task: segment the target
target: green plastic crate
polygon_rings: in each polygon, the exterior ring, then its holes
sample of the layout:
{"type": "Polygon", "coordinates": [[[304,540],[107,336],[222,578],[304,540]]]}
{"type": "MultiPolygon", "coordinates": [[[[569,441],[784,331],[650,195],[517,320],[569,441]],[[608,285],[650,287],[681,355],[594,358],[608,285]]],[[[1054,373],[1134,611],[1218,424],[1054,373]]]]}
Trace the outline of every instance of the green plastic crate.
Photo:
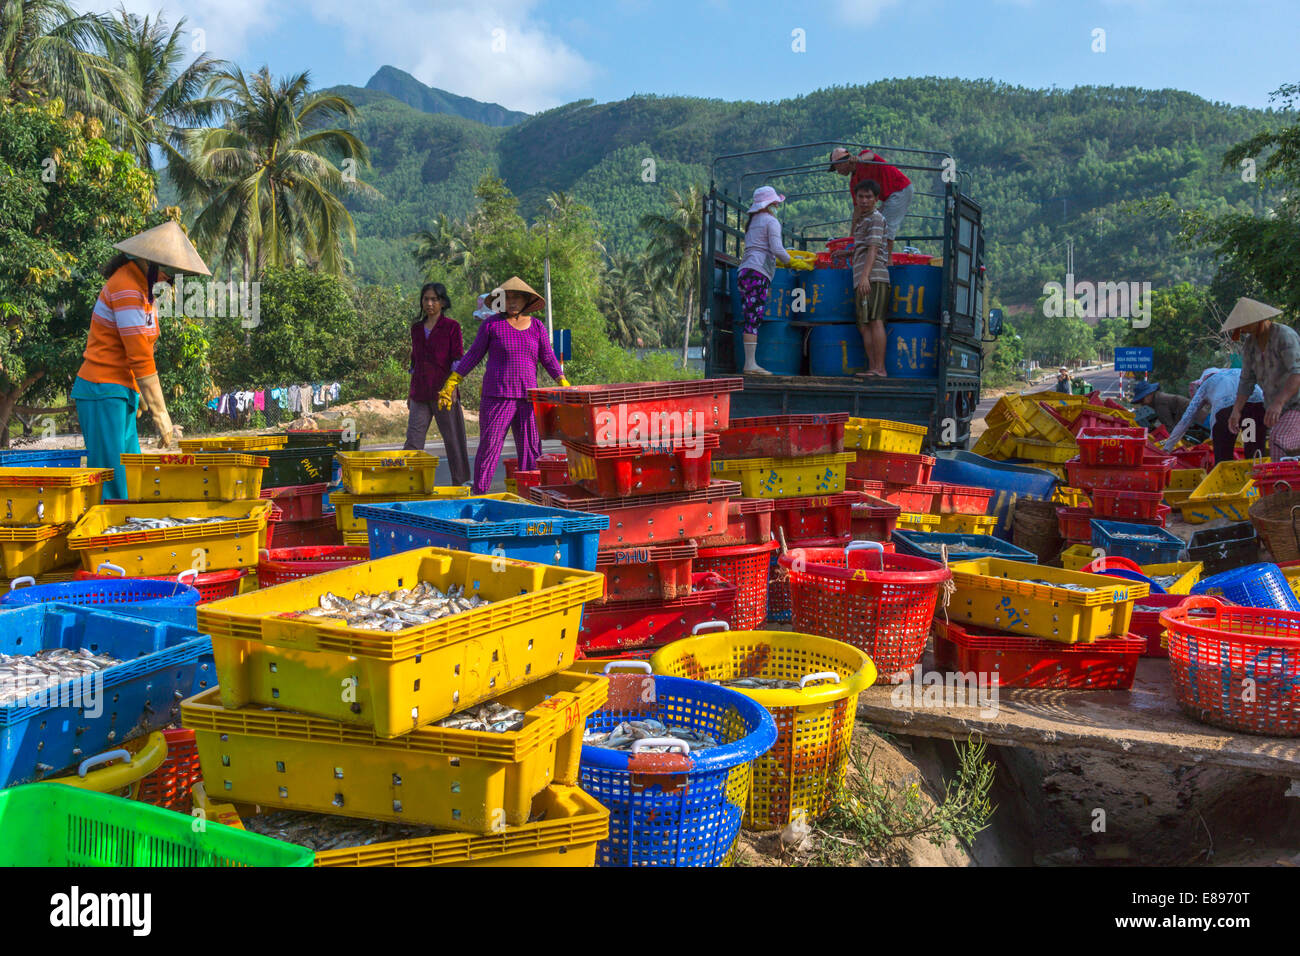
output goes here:
{"type": "Polygon", "coordinates": [[[220,867],[237,866],[310,867],[315,853],[309,849],[207,820],[203,832],[193,832],[193,817],[144,803],[54,783],[35,783],[0,790],[0,867],[220,867]]]}
{"type": "Polygon", "coordinates": [[[335,446],[319,445],[311,447],[290,447],[257,452],[260,456],[268,458],[270,463],[263,473],[262,489],[318,483],[331,481],[334,467],[334,454],[338,450],[335,446]]]}
{"type": "Polygon", "coordinates": [[[287,448],[291,449],[309,447],[331,446],[338,450],[351,451],[360,450],[361,442],[361,433],[355,432],[355,437],[350,441],[343,441],[342,436],[342,430],[325,430],[317,432],[285,432],[288,436],[287,448]]]}

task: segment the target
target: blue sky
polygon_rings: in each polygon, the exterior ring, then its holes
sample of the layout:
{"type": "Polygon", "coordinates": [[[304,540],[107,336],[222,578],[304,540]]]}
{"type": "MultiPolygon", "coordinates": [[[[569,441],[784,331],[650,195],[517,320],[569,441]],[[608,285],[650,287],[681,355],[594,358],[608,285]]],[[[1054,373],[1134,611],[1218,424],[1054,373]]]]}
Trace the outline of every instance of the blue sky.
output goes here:
{"type": "MultiPolygon", "coordinates": [[[[277,75],[309,69],[317,86],[364,83],[380,65],[393,64],[434,87],[531,112],[585,97],[607,102],[635,93],[680,94],[727,99],[782,100],[828,86],[923,75],[987,78],[1035,88],[1110,85],[1180,88],[1232,105],[1267,106],[1269,91],[1300,78],[1294,63],[1300,44],[1300,5],[1293,0],[1243,0],[1231,4],[1186,0],[676,0],[270,0],[124,0],[128,10],[152,14],[162,8],[170,22],[185,14],[197,44],[250,70],[267,63],[277,75]],[[802,31],[805,52],[794,52],[795,31],[802,31]]],[[[107,9],[110,3],[82,1],[82,8],[107,9]]]]}

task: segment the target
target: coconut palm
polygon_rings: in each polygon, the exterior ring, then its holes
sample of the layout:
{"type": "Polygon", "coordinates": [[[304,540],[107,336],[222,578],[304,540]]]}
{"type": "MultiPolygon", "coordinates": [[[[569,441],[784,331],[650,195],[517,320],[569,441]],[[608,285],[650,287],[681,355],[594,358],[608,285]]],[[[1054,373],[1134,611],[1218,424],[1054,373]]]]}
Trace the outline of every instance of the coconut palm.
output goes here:
{"type": "Polygon", "coordinates": [[[410,251],[425,277],[431,280],[443,278],[448,271],[459,273],[466,278],[472,288],[479,288],[492,280],[483,275],[469,238],[467,225],[440,213],[435,221],[432,229],[420,231],[412,237],[413,243],[410,251]]]}
{"type": "Polygon", "coordinates": [[[133,91],[125,75],[99,53],[109,17],[92,13],[78,14],[65,0],[0,0],[0,86],[11,101],[57,96],[70,109],[112,124],[120,117],[113,103],[132,102],[133,91]]]}
{"type": "Polygon", "coordinates": [[[609,262],[603,275],[598,308],[605,317],[611,339],[623,347],[642,347],[659,345],[660,338],[653,325],[651,309],[645,283],[645,275],[638,263],[628,256],[615,254],[609,262]]]}
{"type": "Polygon", "coordinates": [[[203,53],[185,67],[184,62],[189,54],[185,32],[186,19],[182,17],[169,32],[163,19],[142,18],[121,8],[104,30],[103,41],[106,58],[125,74],[136,96],[132,102],[113,102],[123,117],[117,128],[117,140],[135,155],[144,168],[153,169],[153,147],[157,146],[169,153],[179,147],[185,131],[205,124],[214,116],[220,105],[216,99],[203,95],[203,90],[225,64],[203,53]]]}
{"type": "Polygon", "coordinates": [[[183,136],[183,149],[169,162],[169,171],[185,200],[199,210],[190,234],[218,263],[241,264],[246,275],[257,275],[269,267],[287,267],[301,262],[334,274],[343,275],[342,235],[356,248],[356,227],[342,197],[382,198],[379,192],[358,178],[357,168],[369,165],[368,149],[353,133],[330,125],[339,120],[355,124],[357,117],[354,105],[342,96],[311,91],[308,72],[275,80],[266,66],[250,77],[236,67],[217,74],[206,94],[219,102],[218,111],[224,126],[190,131],[183,136]]]}
{"type": "Polygon", "coordinates": [[[684,317],[683,352],[683,367],[686,367],[691,322],[699,291],[700,265],[704,195],[700,187],[693,184],[685,193],[671,189],[667,212],[644,214],[640,220],[640,227],[648,233],[645,254],[649,271],[659,283],[671,290],[684,317]]]}

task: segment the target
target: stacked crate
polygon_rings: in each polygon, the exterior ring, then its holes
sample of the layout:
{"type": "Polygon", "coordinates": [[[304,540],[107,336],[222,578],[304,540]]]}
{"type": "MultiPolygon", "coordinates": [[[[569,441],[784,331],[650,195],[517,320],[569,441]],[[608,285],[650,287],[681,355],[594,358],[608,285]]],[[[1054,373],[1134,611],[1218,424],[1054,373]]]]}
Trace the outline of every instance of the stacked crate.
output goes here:
{"type": "Polygon", "coordinates": [[[1148,442],[1146,429],[1135,427],[1089,426],[1080,429],[1077,438],[1079,454],[1066,463],[1069,486],[1087,496],[1087,501],[1059,507],[1057,512],[1061,536],[1066,548],[1078,544],[1099,545],[1093,525],[1093,518],[1164,528],[1171,508],[1161,500],[1176,460],[1155,451],[1148,442]]]}
{"type": "Polygon", "coordinates": [[[341,468],[342,492],[330,492],[329,499],[334,506],[336,527],[344,544],[356,546],[368,545],[368,538],[365,520],[356,514],[355,507],[399,501],[445,500],[469,497],[470,489],[462,486],[436,486],[436,474],[439,458],[422,451],[394,450],[390,451],[339,451],[336,456],[341,468]]]}
{"type": "Polygon", "coordinates": [[[0,465],[0,561],[6,593],[11,580],[30,577],[44,583],[70,579],[77,561],[76,553],[69,547],[68,536],[78,520],[101,502],[104,482],[113,479],[114,470],[74,467],[0,465]]]}
{"type": "MultiPolygon", "coordinates": [[[[569,484],[545,484],[546,476],[557,477],[560,462],[539,461],[543,484],[527,488],[532,500],[551,507],[609,516],[609,527],[600,533],[595,567],[605,576],[605,595],[600,604],[586,608],[578,650],[584,657],[647,656],[656,648],[686,636],[706,621],[725,620],[737,628],[753,626],[735,617],[738,584],[702,566],[700,540],[743,536],[733,547],[745,548],[746,529],[758,526],[757,512],[736,510],[733,528],[729,506],[739,495],[739,484],[714,477],[719,434],[729,423],[730,393],[742,385],[741,379],[539,389],[532,393],[542,438],[563,440],[569,484]]],[[[760,571],[765,587],[767,554],[763,555],[760,571]]],[[[515,472],[521,491],[526,487],[515,472]]]]}
{"type": "Polygon", "coordinates": [[[232,445],[227,449],[121,455],[128,496],[122,502],[104,503],[86,512],[69,537],[69,545],[81,555],[82,569],[78,576],[176,577],[183,574],[208,601],[229,596],[242,589],[256,588],[256,568],[260,551],[267,547],[273,504],[260,496],[268,463],[267,448],[252,447],[262,440],[274,446],[274,435],[255,438],[218,440],[232,445]],[[211,518],[221,521],[111,533],[107,529],[123,525],[130,519],[211,518]]]}
{"type": "Polygon", "coordinates": [[[608,832],[608,813],[577,786],[584,724],[608,700],[608,680],[572,670],[583,603],[600,596],[602,577],[589,572],[440,548],[423,548],[340,568],[200,608],[199,628],[211,634],[218,687],[182,702],[182,724],[195,732],[203,778],[195,804],[222,821],[253,829],[287,828],[281,836],[317,848],[316,864],[340,866],[491,864],[593,865],[596,845],[608,832]],[[301,614],[336,596],[391,594],[422,582],[490,602],[393,630],[359,628],[345,621],[301,614]],[[357,825],[366,833],[321,844],[328,831],[357,825]],[[483,729],[466,729],[465,723],[491,704],[495,715],[483,729]],[[259,819],[276,811],[297,811],[306,817],[259,819]],[[495,709],[495,705],[524,712],[520,723],[495,709]]]}

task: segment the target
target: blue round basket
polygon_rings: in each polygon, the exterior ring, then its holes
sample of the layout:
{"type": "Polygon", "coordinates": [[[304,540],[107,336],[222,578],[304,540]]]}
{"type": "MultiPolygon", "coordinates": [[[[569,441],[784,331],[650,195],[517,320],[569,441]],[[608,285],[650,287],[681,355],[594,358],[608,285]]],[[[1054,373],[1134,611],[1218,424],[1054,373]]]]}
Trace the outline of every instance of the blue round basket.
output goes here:
{"type": "Polygon", "coordinates": [[[1285,576],[1275,563],[1257,563],[1228,571],[1203,579],[1191,588],[1191,593],[1219,596],[1238,605],[1300,612],[1300,605],[1285,576]]]}
{"type": "Polygon", "coordinates": [[[752,781],[752,762],[772,748],[777,738],[777,728],[769,711],[748,697],[722,686],[683,678],[634,674],[613,677],[643,682],[653,680],[653,700],[645,710],[601,710],[588,717],[586,731],[609,731],[625,720],[651,719],[705,733],[725,742],[716,747],[689,753],[689,769],[648,775],[628,769],[632,753],[586,745],[582,747],[581,787],[610,810],[609,837],[597,845],[598,866],[716,866],[731,863],[752,781]]]}
{"type": "MultiPolygon", "coordinates": [[[[172,580],[138,579],[115,579],[109,578],[44,584],[12,589],[0,599],[0,607],[7,608],[21,607],[53,602],[87,606],[126,604],[165,607],[198,606],[201,593],[193,586],[172,580]]],[[[19,578],[12,583],[17,584],[25,579],[19,578]]]]}

